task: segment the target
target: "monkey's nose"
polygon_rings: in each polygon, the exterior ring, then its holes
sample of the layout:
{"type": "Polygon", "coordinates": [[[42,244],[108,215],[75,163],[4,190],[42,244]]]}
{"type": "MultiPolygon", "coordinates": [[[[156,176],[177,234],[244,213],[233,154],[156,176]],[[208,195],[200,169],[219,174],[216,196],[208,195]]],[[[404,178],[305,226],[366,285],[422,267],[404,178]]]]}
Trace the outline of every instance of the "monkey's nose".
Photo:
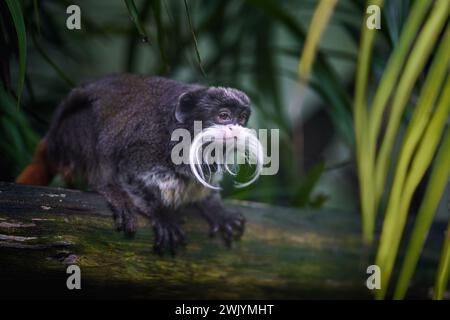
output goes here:
{"type": "Polygon", "coordinates": [[[230,131],[225,131],[224,133],[225,139],[229,139],[234,137],[234,132],[232,127],[231,126],[227,126],[227,127],[229,130],[230,131]]]}

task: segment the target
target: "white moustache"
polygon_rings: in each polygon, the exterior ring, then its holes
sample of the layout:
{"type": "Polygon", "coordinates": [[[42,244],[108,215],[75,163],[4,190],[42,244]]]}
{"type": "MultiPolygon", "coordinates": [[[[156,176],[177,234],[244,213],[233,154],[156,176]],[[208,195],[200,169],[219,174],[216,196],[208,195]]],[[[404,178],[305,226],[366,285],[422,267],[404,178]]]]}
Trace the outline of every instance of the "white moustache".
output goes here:
{"type": "Polygon", "coordinates": [[[238,164],[246,163],[255,165],[255,169],[247,182],[235,182],[236,187],[241,188],[249,185],[258,179],[261,173],[263,166],[263,148],[254,131],[238,125],[214,125],[203,130],[195,136],[190,148],[189,157],[189,162],[191,170],[198,181],[206,187],[219,190],[220,186],[211,184],[217,182],[225,171],[236,177],[238,170],[238,164]],[[212,172],[210,165],[215,165],[216,171],[212,172]],[[239,159],[237,164],[235,158],[239,159]],[[202,149],[205,145],[205,150],[202,149]],[[225,159],[222,158],[225,154],[225,159]]]}

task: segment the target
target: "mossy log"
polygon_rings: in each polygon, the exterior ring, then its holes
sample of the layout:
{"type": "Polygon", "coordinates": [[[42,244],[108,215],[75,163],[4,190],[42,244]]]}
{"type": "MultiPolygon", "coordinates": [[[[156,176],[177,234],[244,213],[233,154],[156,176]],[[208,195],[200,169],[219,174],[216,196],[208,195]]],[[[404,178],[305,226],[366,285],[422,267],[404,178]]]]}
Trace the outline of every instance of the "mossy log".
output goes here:
{"type": "MultiPolygon", "coordinates": [[[[155,255],[152,251],[152,230],[148,222],[140,220],[140,228],[134,239],[128,239],[114,230],[111,214],[104,199],[96,193],[71,190],[0,183],[0,298],[22,297],[35,298],[135,298],[162,299],[254,299],[345,298],[370,299],[372,294],[365,284],[367,277],[366,270],[373,260],[370,249],[362,244],[358,214],[329,210],[303,210],[276,207],[244,202],[230,202],[226,205],[239,207],[247,219],[247,227],[243,238],[230,249],[225,247],[221,240],[208,238],[208,225],[193,212],[186,212],[185,228],[188,239],[188,245],[174,257],[155,255]],[[75,263],[81,268],[82,290],[68,290],[66,286],[66,267],[75,263]]],[[[427,298],[438,257],[434,254],[429,254],[414,278],[412,297],[427,298]]]]}

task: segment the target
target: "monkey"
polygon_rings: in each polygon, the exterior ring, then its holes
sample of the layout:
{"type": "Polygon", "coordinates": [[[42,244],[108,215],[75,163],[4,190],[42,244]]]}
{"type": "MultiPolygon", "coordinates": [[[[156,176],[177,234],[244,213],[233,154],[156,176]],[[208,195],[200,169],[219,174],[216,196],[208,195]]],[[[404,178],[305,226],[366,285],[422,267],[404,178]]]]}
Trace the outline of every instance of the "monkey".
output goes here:
{"type": "Polygon", "coordinates": [[[137,216],[141,215],[150,221],[154,232],[153,250],[158,253],[170,252],[174,254],[178,247],[186,245],[186,236],[180,225],[179,211],[189,206],[194,207],[209,224],[211,237],[219,233],[228,247],[243,235],[245,227],[245,219],[240,211],[224,206],[219,191],[204,182],[196,170],[192,170],[193,164],[174,164],[171,160],[171,150],[174,144],[171,138],[171,131],[182,128],[194,133],[194,121],[201,121],[203,128],[215,130],[242,129],[246,127],[251,113],[250,98],[243,92],[235,88],[213,87],[196,84],[187,84],[163,77],[127,74],[114,74],[86,82],[73,89],[56,109],[47,132],[37,147],[32,162],[16,179],[16,183],[45,185],[58,173],[69,180],[78,175],[85,177],[90,188],[99,193],[105,198],[113,214],[116,229],[133,238],[137,228],[137,216]]]}

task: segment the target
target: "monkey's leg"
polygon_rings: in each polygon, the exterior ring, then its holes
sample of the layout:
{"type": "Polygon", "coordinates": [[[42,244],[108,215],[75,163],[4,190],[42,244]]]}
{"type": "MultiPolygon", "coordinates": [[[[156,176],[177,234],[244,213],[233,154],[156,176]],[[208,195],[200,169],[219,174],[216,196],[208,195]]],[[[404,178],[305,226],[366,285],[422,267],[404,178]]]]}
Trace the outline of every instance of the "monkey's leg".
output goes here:
{"type": "Polygon", "coordinates": [[[99,189],[99,191],[106,199],[108,203],[110,208],[113,212],[113,215],[117,231],[123,231],[127,237],[133,237],[136,231],[137,227],[137,220],[136,209],[131,202],[127,194],[119,189],[112,186],[110,186],[103,188],[99,189]]]}
{"type": "MultiPolygon", "coordinates": [[[[185,235],[180,226],[179,216],[176,210],[170,206],[164,204],[161,199],[160,192],[157,186],[153,184],[151,180],[143,179],[148,175],[138,175],[133,178],[128,178],[124,189],[128,194],[134,205],[138,209],[139,213],[148,218],[151,222],[154,232],[154,251],[159,254],[163,254],[166,250],[175,255],[177,246],[185,244],[185,235]]],[[[155,178],[156,174],[149,175],[155,178]]]]}
{"type": "Polygon", "coordinates": [[[180,225],[180,220],[176,210],[170,207],[164,205],[161,201],[159,196],[157,195],[159,191],[155,188],[150,186],[145,186],[141,184],[135,184],[134,187],[128,186],[126,190],[131,192],[131,197],[135,206],[139,208],[139,212],[150,220],[154,231],[154,252],[162,255],[165,251],[169,251],[173,255],[174,255],[178,246],[185,244],[185,234],[180,225]]]}
{"type": "Polygon", "coordinates": [[[196,205],[201,211],[202,216],[206,219],[210,226],[210,236],[213,236],[220,232],[227,246],[231,246],[232,240],[239,240],[244,233],[245,225],[245,219],[239,211],[231,209],[225,208],[219,194],[217,192],[196,205]]]}
{"type": "Polygon", "coordinates": [[[177,205],[175,197],[178,194],[176,190],[177,184],[177,180],[172,169],[168,168],[163,165],[156,165],[150,161],[156,152],[153,145],[145,142],[137,142],[121,152],[118,167],[118,181],[120,181],[121,187],[129,196],[133,204],[139,211],[139,213],[150,219],[155,233],[154,244],[155,253],[162,253],[167,250],[174,253],[177,246],[184,243],[184,233],[180,228],[178,218],[174,209],[177,205]]]}
{"type": "Polygon", "coordinates": [[[174,255],[178,246],[186,244],[184,231],[181,228],[179,219],[175,210],[161,207],[155,211],[151,218],[155,237],[154,244],[154,251],[161,255],[167,250],[173,255],[174,255]]]}

